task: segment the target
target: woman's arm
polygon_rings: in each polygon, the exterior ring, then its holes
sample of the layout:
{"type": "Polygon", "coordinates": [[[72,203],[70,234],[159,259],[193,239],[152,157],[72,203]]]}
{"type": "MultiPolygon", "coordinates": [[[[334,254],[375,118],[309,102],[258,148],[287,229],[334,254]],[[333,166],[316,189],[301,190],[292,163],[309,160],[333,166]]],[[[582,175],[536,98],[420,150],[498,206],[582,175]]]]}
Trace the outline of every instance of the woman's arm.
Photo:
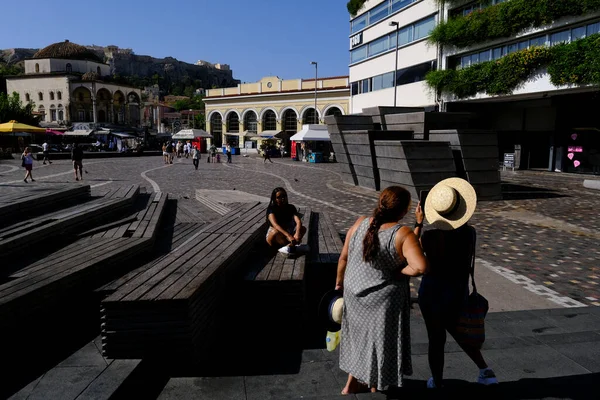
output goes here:
{"type": "Polygon", "coordinates": [[[427,258],[424,254],[419,241],[409,227],[402,227],[397,233],[395,243],[397,252],[405,258],[407,262],[407,266],[401,270],[401,273],[405,275],[414,277],[422,275],[427,272],[429,267],[427,258]]]}
{"type": "Polygon", "coordinates": [[[415,216],[416,222],[414,231],[413,231],[416,237],[420,240],[423,227],[424,218],[424,214],[422,208],[420,200],[416,208],[415,212],[415,216]]]}
{"type": "Polygon", "coordinates": [[[294,240],[298,243],[300,242],[302,225],[302,222],[300,218],[297,214],[294,214],[295,228],[294,240]]]}
{"type": "Polygon", "coordinates": [[[343,284],[348,257],[349,247],[349,243],[357,228],[360,224],[366,217],[359,217],[359,218],[349,230],[347,233],[344,245],[338,262],[336,282],[335,289],[343,289],[343,284]]]}
{"type": "Polygon", "coordinates": [[[294,241],[294,237],[291,235],[283,228],[279,225],[274,215],[274,213],[271,213],[268,215],[268,219],[272,227],[285,236],[287,240],[291,243],[294,241]]]}

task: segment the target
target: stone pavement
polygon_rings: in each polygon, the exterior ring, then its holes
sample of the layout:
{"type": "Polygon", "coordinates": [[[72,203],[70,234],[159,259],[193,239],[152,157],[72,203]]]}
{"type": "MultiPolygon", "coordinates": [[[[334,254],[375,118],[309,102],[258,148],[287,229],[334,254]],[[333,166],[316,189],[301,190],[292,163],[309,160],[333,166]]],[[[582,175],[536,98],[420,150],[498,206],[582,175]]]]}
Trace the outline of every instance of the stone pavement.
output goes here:
{"type": "MultiPolygon", "coordinates": [[[[480,202],[472,221],[479,233],[478,250],[478,288],[490,301],[492,310],[511,312],[490,314],[487,348],[484,354],[493,366],[498,365],[498,374],[503,383],[494,393],[510,398],[540,398],[549,397],[588,398],[582,388],[598,379],[598,350],[600,346],[597,307],[600,303],[600,248],[597,244],[600,234],[600,192],[582,188],[583,176],[527,171],[503,172],[505,201],[480,202]],[[537,308],[554,310],[517,311],[537,308]]],[[[97,160],[84,161],[85,179],[97,193],[114,185],[138,183],[152,189],[165,191],[193,203],[197,190],[235,190],[269,198],[273,187],[282,186],[287,189],[292,203],[329,211],[342,237],[359,215],[369,214],[376,205],[377,193],[342,183],[335,164],[310,164],[275,159],[273,164],[263,164],[261,159],[233,156],[234,164],[207,164],[202,157],[199,171],[194,171],[190,160],[175,160],[174,165],[164,165],[159,157],[97,160]]],[[[157,387],[149,387],[150,398],[268,398],[335,398],[343,382],[343,374],[337,367],[335,355],[322,350],[306,350],[291,372],[280,374],[210,378],[163,376],[156,380],[157,387]]],[[[75,185],[69,161],[58,160],[51,165],[36,164],[33,171],[36,183],[25,184],[22,180],[24,174],[17,161],[0,161],[0,190],[20,190],[26,185],[54,185],[65,181],[75,185]]],[[[416,370],[412,383],[420,389],[427,376],[422,320],[415,309],[413,321],[413,353],[416,370]]],[[[465,388],[456,379],[474,380],[474,368],[456,348],[449,344],[447,372],[451,387],[465,388]]],[[[206,213],[211,212],[208,206],[196,202],[206,213]]],[[[406,224],[413,225],[413,215],[406,218],[406,224]]],[[[361,395],[357,398],[377,398],[378,395],[361,395]]],[[[469,393],[477,393],[476,389],[469,386],[469,393]]]]}

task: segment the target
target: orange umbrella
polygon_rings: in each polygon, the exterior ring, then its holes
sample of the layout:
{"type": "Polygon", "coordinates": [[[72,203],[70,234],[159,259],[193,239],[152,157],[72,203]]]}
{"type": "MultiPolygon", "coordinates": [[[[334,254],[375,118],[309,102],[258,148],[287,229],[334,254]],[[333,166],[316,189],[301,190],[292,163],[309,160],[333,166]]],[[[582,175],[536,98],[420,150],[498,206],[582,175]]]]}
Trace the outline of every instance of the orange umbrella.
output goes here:
{"type": "Polygon", "coordinates": [[[43,128],[33,126],[25,124],[19,123],[14,120],[9,121],[11,122],[0,124],[0,133],[13,133],[18,132],[39,133],[45,133],[46,130],[43,128]]]}

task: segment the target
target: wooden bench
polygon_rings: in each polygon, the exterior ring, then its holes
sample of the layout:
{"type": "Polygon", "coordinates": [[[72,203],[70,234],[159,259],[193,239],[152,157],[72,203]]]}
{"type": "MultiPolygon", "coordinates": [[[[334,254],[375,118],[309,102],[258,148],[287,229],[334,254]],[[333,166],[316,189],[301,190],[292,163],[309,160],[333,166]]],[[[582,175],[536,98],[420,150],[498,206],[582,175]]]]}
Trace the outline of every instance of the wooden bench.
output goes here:
{"type": "Polygon", "coordinates": [[[71,187],[73,186],[61,187],[54,189],[26,189],[16,192],[8,193],[0,195],[0,227],[4,227],[11,223],[24,220],[34,215],[72,205],[76,203],[88,200],[90,196],[90,185],[71,187]]]}
{"type": "Polygon", "coordinates": [[[242,206],[235,215],[228,214],[190,235],[167,255],[154,262],[144,266],[103,288],[107,292],[112,292],[101,303],[103,354],[109,358],[130,358],[153,357],[185,358],[198,357],[210,346],[216,334],[223,299],[226,294],[227,285],[234,280],[251,249],[266,234],[265,204],[256,202],[242,206]]]}
{"type": "Polygon", "coordinates": [[[132,205],[139,192],[139,185],[132,185],[127,187],[122,192],[124,197],[118,196],[105,197],[28,220],[0,229],[0,264],[9,264],[9,257],[25,251],[30,251],[38,243],[51,240],[63,236],[77,233],[85,227],[94,226],[105,222],[127,211],[132,205]]]}
{"type": "MultiPolygon", "coordinates": [[[[67,299],[75,301],[79,293],[88,293],[99,286],[105,284],[115,277],[115,272],[121,272],[128,261],[145,252],[151,251],[156,238],[156,228],[159,223],[166,204],[167,195],[158,193],[150,203],[144,217],[148,224],[140,224],[130,236],[98,238],[83,238],[16,272],[9,276],[9,281],[0,285],[0,329],[17,329],[20,322],[30,318],[40,311],[51,309],[67,299]]],[[[109,200],[109,204],[116,200],[109,200]]]]}

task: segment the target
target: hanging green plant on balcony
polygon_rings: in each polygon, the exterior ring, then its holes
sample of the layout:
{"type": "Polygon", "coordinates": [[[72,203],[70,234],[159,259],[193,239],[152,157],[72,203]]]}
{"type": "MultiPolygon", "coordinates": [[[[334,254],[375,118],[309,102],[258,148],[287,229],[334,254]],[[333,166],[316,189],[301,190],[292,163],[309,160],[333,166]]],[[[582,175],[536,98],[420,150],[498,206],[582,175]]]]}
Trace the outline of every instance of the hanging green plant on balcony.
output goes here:
{"type": "Polygon", "coordinates": [[[596,34],[584,39],[578,40],[568,44],[561,44],[552,48],[553,55],[552,60],[548,67],[548,72],[550,75],[552,84],[557,86],[566,85],[577,85],[600,84],[600,35],[596,34]]]}
{"type": "Polygon", "coordinates": [[[351,16],[355,16],[362,7],[366,1],[367,0],[349,0],[347,4],[347,9],[351,16]]]}
{"type": "Polygon", "coordinates": [[[451,94],[461,99],[474,96],[479,93],[485,93],[489,95],[505,95],[510,94],[546,67],[551,83],[556,86],[575,85],[600,85],[600,33],[566,44],[561,44],[551,47],[535,47],[515,52],[498,60],[479,63],[460,70],[446,70],[432,71],[426,75],[427,84],[439,93],[451,94]]]}
{"type": "Polygon", "coordinates": [[[457,16],[437,25],[431,33],[429,40],[433,43],[460,48],[468,47],[474,44],[501,38],[511,37],[526,29],[547,25],[560,18],[568,16],[577,16],[600,11],[600,0],[511,0],[473,12],[466,16],[457,16]]]}
{"type": "Polygon", "coordinates": [[[430,72],[426,77],[428,85],[440,92],[452,94],[459,98],[466,98],[474,96],[479,93],[485,93],[489,95],[503,95],[510,94],[549,62],[551,49],[543,47],[534,47],[513,53],[495,61],[484,62],[459,70],[443,70],[430,72]]]}

